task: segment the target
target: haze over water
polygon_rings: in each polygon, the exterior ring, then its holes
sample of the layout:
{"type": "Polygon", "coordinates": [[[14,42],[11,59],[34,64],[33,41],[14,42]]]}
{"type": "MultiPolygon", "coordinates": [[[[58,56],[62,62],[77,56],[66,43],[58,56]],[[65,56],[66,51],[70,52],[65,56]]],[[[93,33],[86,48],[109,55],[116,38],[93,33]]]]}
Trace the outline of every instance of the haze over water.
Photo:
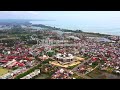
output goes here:
{"type": "Polygon", "coordinates": [[[116,35],[120,35],[120,11],[0,11],[0,19],[26,19],[39,20],[43,20],[41,21],[31,21],[34,23],[38,23],[47,25],[52,26],[59,27],[57,28],[74,29],[74,30],[78,29],[89,32],[94,32],[110,34],[116,35]]]}
{"type": "Polygon", "coordinates": [[[56,20],[54,21],[31,21],[32,24],[42,24],[50,26],[54,26],[60,28],[73,30],[77,30],[77,29],[87,32],[104,33],[102,34],[104,34],[119,35],[120,37],[120,25],[118,23],[114,22],[110,23],[108,22],[104,23],[106,22],[101,23],[97,22],[91,22],[93,21],[90,22],[86,21],[72,20],[73,21],[67,20],[68,21],[64,20],[56,20]]]}

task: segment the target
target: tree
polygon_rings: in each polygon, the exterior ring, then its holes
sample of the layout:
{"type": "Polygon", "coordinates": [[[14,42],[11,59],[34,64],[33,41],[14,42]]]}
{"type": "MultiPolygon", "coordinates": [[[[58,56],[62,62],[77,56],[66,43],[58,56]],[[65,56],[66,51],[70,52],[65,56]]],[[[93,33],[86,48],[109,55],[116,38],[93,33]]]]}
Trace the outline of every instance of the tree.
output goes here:
{"type": "Polygon", "coordinates": [[[50,58],[51,57],[56,53],[52,52],[47,52],[47,54],[50,58]]]}

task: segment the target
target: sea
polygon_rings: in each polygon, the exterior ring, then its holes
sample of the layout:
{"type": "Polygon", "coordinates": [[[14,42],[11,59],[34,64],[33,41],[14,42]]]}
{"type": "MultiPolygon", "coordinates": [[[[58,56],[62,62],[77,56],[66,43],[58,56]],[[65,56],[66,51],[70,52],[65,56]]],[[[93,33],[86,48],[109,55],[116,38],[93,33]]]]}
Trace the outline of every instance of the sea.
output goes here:
{"type": "Polygon", "coordinates": [[[77,20],[75,21],[71,20],[73,21],[67,20],[62,20],[56,21],[58,20],[54,20],[52,21],[30,21],[30,23],[35,24],[43,24],[49,26],[51,26],[64,29],[77,30],[81,30],[85,32],[91,32],[105,34],[113,35],[120,36],[120,23],[116,22],[108,23],[110,22],[96,22],[98,21],[94,22],[82,21],[77,20]]]}

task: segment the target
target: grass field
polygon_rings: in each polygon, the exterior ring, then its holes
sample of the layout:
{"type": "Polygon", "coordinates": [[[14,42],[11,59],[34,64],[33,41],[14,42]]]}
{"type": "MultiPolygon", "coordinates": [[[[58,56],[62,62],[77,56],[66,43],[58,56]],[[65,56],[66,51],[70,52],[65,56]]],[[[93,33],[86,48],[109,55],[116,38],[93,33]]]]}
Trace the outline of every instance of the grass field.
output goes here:
{"type": "Polygon", "coordinates": [[[86,75],[90,77],[92,78],[95,78],[103,73],[97,69],[94,70],[86,75]]]}
{"type": "MultiPolygon", "coordinates": [[[[101,71],[97,69],[94,70],[86,75],[88,76],[95,79],[120,79],[120,76],[115,75],[109,72],[110,73],[103,71],[101,71]]],[[[110,68],[110,70],[111,70],[111,69],[110,68]]]]}
{"type": "Polygon", "coordinates": [[[9,70],[7,69],[3,69],[5,68],[0,67],[0,76],[1,76],[9,72],[9,70]]]}
{"type": "Polygon", "coordinates": [[[74,78],[79,79],[85,79],[79,76],[75,73],[71,76],[74,78]]]}

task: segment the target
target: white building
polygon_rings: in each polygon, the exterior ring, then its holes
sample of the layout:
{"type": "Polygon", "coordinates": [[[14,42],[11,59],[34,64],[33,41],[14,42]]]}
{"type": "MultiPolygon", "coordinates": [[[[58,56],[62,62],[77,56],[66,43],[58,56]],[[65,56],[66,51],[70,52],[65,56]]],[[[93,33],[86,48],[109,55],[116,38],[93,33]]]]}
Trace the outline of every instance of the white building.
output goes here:
{"type": "Polygon", "coordinates": [[[74,56],[72,54],[68,54],[64,53],[65,54],[57,53],[59,54],[55,55],[55,59],[59,60],[57,61],[65,62],[69,62],[73,60],[74,56]]]}

